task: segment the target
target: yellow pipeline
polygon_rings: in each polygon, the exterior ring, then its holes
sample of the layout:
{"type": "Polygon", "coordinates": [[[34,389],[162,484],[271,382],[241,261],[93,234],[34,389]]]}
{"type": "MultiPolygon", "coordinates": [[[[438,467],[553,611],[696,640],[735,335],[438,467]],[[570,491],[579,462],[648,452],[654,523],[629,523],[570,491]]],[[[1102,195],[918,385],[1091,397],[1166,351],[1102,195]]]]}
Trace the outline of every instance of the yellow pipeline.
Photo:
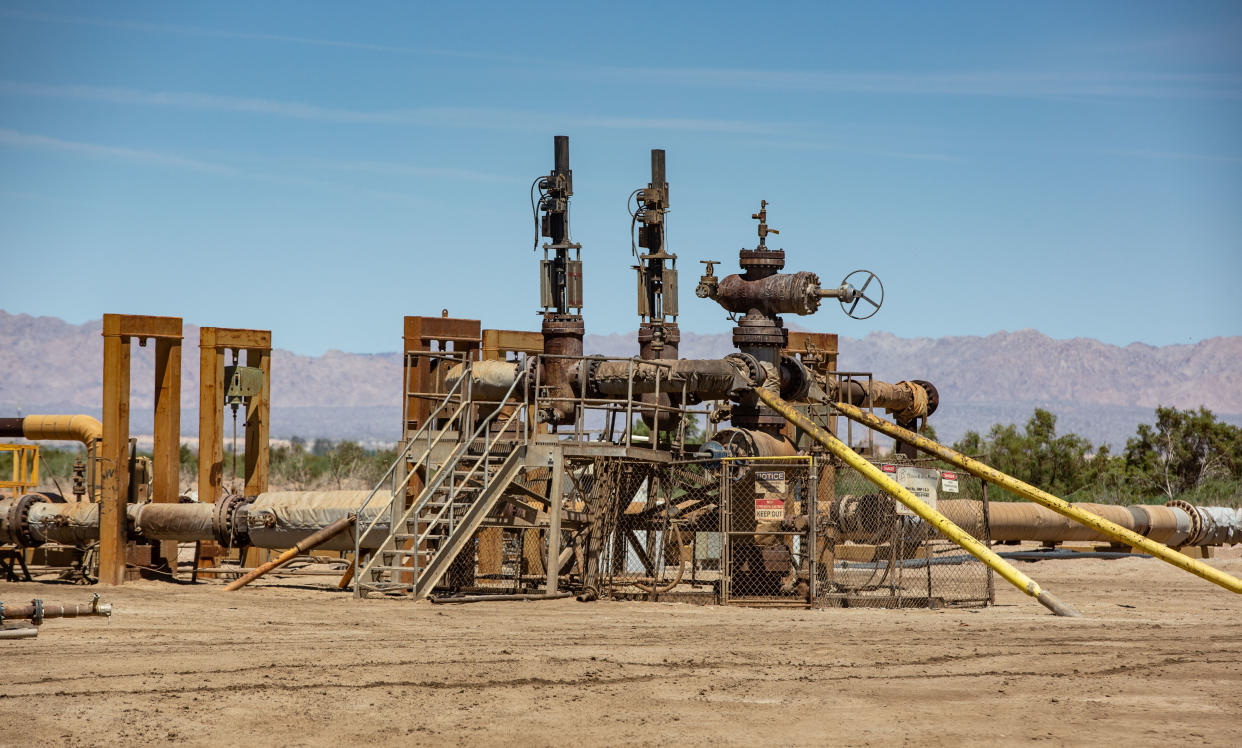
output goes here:
{"type": "Polygon", "coordinates": [[[87,415],[27,415],[22,422],[23,437],[30,440],[69,440],[78,441],[85,445],[89,450],[93,450],[95,440],[102,438],[102,425],[99,420],[87,415]]]}
{"type": "Polygon", "coordinates": [[[887,493],[896,499],[941,533],[986,564],[1006,580],[1059,616],[1080,617],[1080,613],[1040,587],[1038,583],[1012,566],[982,543],[931,507],[826,431],[814,423],[772,392],[758,387],[755,391],[763,402],[825,447],[887,493]]]}
{"type": "Polygon", "coordinates": [[[1235,593],[1242,593],[1242,580],[1187,556],[1159,542],[1143,536],[1095,514],[1083,510],[1064,500],[1005,474],[991,467],[908,430],[897,426],[847,404],[834,403],[833,407],[843,415],[871,428],[903,441],[977,476],[1093,529],[1203,578],[1235,593]]]}

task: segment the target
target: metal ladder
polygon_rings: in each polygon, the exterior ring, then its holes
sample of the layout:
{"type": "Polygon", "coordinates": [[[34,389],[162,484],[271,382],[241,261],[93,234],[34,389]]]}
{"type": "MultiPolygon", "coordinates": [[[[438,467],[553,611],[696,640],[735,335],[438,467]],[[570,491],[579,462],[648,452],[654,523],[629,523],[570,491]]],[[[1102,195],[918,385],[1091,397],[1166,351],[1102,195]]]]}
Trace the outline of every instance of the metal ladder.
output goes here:
{"type": "Polygon", "coordinates": [[[361,597],[371,592],[404,594],[421,600],[438,584],[523,466],[526,452],[526,430],[519,417],[526,410],[523,396],[516,396],[522,377],[517,377],[499,404],[486,403],[488,414],[476,420],[479,404],[472,399],[469,384],[471,363],[466,362],[466,370],[411,438],[359,511],[360,515],[376,496],[387,492],[386,502],[365,529],[360,527],[355,539],[355,595],[361,597]],[[360,567],[361,541],[388,510],[390,532],[378,550],[360,567]],[[425,486],[407,508],[399,498],[405,497],[410,480],[420,474],[428,477],[425,486]],[[453,444],[451,452],[437,467],[432,461],[434,454],[453,444]],[[404,467],[404,479],[396,479],[404,467]]]}

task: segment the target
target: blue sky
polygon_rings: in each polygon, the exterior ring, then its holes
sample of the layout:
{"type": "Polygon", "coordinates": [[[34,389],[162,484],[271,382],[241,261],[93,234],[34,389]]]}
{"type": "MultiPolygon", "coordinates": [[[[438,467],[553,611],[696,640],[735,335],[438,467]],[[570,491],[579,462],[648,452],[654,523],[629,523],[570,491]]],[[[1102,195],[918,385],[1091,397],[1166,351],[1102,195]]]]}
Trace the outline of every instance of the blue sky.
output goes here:
{"type": "Polygon", "coordinates": [[[132,3],[0,2],[0,309],[84,322],[110,312],[180,315],[193,324],[271,328],[277,346],[305,353],[396,350],[404,314],[475,316],[492,328],[539,329],[528,185],[551,166],[551,136],[570,134],[575,183],[573,235],[584,246],[587,332],[622,332],[636,328],[626,195],[647,182],[650,147],[667,148],[671,194],[669,247],[681,257],[683,330],[723,333],[732,327],[718,308],[691,295],[704,258],[735,266],[737,249],[756,242],[750,214],[766,198],[791,270],[814,270],[829,285],[860,266],[879,272],[888,296],[880,314],[859,323],[828,307],[798,325],[857,337],[878,329],[906,336],[978,335],[1032,327],[1053,336],[1167,344],[1242,333],[1242,3],[611,3],[132,3]]]}

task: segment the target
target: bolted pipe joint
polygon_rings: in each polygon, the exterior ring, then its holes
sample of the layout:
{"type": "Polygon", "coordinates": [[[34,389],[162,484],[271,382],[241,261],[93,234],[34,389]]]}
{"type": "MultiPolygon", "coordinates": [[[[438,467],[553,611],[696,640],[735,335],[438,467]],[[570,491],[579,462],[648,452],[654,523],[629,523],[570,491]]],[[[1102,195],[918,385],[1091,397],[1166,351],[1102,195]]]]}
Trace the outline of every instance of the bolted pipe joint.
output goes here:
{"type": "Polygon", "coordinates": [[[795,273],[778,273],[755,279],[738,274],[729,275],[720,281],[710,296],[726,310],[732,313],[745,313],[756,311],[766,317],[787,313],[807,316],[818,310],[821,298],[819,277],[813,272],[802,271],[795,273]]]}

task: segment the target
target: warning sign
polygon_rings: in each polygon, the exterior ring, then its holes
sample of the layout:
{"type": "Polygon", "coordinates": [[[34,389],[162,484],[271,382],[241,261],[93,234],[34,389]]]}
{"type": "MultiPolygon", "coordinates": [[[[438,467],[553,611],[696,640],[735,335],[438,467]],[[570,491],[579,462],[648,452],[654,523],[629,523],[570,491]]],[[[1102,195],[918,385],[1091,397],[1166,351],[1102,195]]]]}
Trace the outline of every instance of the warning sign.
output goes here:
{"type": "MultiPolygon", "coordinates": [[[[941,477],[940,471],[933,468],[925,468],[901,466],[896,469],[895,477],[898,482],[918,498],[935,509],[938,497],[938,489],[941,477]]],[[[898,506],[898,513],[911,514],[912,512],[903,506],[898,506]]]]}
{"type": "Polygon", "coordinates": [[[755,498],[755,521],[778,521],[783,519],[785,515],[784,504],[784,500],[777,498],[755,498]]]}
{"type": "Polygon", "coordinates": [[[950,493],[959,493],[958,480],[958,476],[955,472],[943,471],[941,474],[941,490],[950,493]]]}
{"type": "Polygon", "coordinates": [[[755,490],[756,494],[784,494],[786,491],[786,480],[784,471],[755,471],[755,490]]]}

